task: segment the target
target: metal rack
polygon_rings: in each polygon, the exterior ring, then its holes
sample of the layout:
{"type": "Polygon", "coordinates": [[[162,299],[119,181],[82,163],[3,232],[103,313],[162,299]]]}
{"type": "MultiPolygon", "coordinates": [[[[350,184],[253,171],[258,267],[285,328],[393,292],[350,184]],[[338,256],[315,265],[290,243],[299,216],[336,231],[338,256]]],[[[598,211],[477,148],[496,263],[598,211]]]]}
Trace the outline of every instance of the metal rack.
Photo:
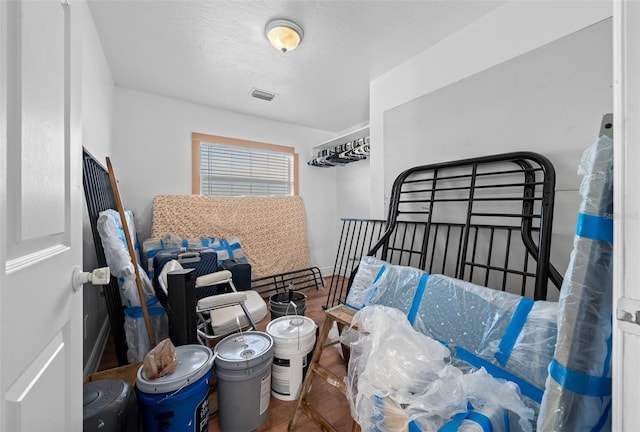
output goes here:
{"type": "Polygon", "coordinates": [[[317,152],[312,159],[308,161],[308,165],[319,167],[330,167],[338,165],[344,165],[353,162],[365,159],[370,155],[370,147],[369,126],[367,125],[313,147],[317,152]]]}
{"type": "Polygon", "coordinates": [[[341,303],[345,302],[348,288],[349,276],[353,273],[362,257],[366,255],[373,245],[380,238],[386,227],[386,220],[381,220],[346,218],[341,218],[342,225],[339,244],[329,289],[329,293],[325,307],[329,307],[341,303]]]}
{"type": "Polygon", "coordinates": [[[311,288],[320,289],[324,289],[324,282],[319,267],[310,267],[263,277],[254,279],[251,282],[252,289],[260,293],[262,297],[266,298],[273,294],[280,292],[285,292],[291,284],[296,291],[305,290],[311,288]]]}

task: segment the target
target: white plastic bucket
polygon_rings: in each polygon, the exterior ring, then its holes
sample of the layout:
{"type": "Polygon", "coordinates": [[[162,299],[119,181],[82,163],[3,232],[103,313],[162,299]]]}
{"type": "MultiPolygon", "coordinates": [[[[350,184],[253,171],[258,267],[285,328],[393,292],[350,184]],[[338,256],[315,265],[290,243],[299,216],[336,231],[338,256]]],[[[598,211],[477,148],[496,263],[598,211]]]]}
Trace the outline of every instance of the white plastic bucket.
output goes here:
{"type": "Polygon", "coordinates": [[[312,319],[302,316],[283,316],[270,322],[267,326],[266,331],[274,340],[274,355],[272,367],[271,394],[278,399],[287,401],[296,400],[312,356],[316,337],[317,326],[312,319]]]}

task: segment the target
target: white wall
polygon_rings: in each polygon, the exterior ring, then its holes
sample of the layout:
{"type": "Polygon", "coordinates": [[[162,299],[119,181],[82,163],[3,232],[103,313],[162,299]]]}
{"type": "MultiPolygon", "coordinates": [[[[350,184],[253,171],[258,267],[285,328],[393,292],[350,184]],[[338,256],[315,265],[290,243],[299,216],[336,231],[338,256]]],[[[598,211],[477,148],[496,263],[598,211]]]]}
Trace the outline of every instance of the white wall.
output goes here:
{"type": "Polygon", "coordinates": [[[612,10],[610,2],[576,2],[514,1],[502,7],[372,82],[370,88],[370,122],[372,153],[370,160],[370,213],[372,218],[385,218],[392,181],[404,169],[414,165],[508,151],[527,150],[550,153],[558,175],[557,207],[555,214],[552,260],[563,273],[569,258],[578,206],[576,169],[582,150],[596,139],[601,115],[612,110],[612,75],[611,22],[593,25],[610,17],[612,10]],[[559,56],[575,53],[562,49],[572,41],[579,63],[572,66],[573,56],[567,59],[559,56]],[[541,136],[551,124],[554,130],[553,139],[547,142],[541,136]],[[577,41],[567,36],[584,29],[583,40],[577,41]],[[518,111],[512,108],[523,103],[531,103],[518,111]],[[569,74],[559,68],[574,66],[569,74]],[[559,76],[563,82],[554,82],[554,76],[559,76]],[[539,78],[535,71],[545,75],[539,78]],[[587,68],[582,74],[580,66],[587,68]]]}
{"type": "MultiPolygon", "coordinates": [[[[82,13],[83,18],[82,41],[82,126],[83,146],[92,154],[101,161],[110,153],[112,138],[112,126],[114,91],[113,80],[88,5],[84,2],[73,3],[82,13]]],[[[108,334],[108,321],[106,303],[101,294],[101,288],[86,283],[83,290],[83,316],[86,316],[86,329],[83,347],[83,363],[85,367],[85,374],[93,372],[99,361],[104,343],[108,334]]],[[[88,215],[85,203],[83,218],[83,268],[88,271],[98,266],[88,215]]]]}
{"type": "Polygon", "coordinates": [[[564,272],[569,261],[580,200],[578,190],[581,179],[577,170],[583,151],[596,140],[603,114],[612,112],[612,19],[607,19],[503,63],[386,111],[384,115],[385,166],[384,191],[388,194],[396,175],[411,166],[512,151],[535,151],[550,159],[556,170],[556,201],[551,258],[559,271],[564,272]]]}
{"type": "Polygon", "coordinates": [[[369,159],[366,159],[329,169],[336,170],[337,178],[338,218],[369,218],[370,206],[369,200],[370,176],[370,166],[369,159]]]}
{"type": "MultiPolygon", "coordinates": [[[[389,193],[385,188],[385,177],[398,174],[388,172],[385,166],[385,145],[400,145],[396,143],[384,143],[384,115],[386,111],[473,75],[605,19],[612,15],[612,4],[607,1],[584,2],[580,1],[525,1],[517,0],[506,4],[469,26],[371,82],[370,89],[370,126],[372,147],[371,164],[371,217],[382,217],[386,216],[385,195],[389,193]]],[[[466,152],[462,149],[459,156],[464,157],[466,152]]]]}
{"type": "Polygon", "coordinates": [[[332,269],[337,241],[337,221],[336,174],[334,170],[314,168],[305,164],[312,154],[311,147],[323,142],[333,136],[328,132],[202,106],[133,90],[116,88],[115,107],[115,136],[111,158],[124,205],[134,211],[137,229],[142,241],[149,236],[151,229],[151,214],[153,198],[161,194],[191,194],[191,133],[196,132],[295,147],[300,157],[300,193],[305,203],[312,264],[324,269],[332,269]]]}

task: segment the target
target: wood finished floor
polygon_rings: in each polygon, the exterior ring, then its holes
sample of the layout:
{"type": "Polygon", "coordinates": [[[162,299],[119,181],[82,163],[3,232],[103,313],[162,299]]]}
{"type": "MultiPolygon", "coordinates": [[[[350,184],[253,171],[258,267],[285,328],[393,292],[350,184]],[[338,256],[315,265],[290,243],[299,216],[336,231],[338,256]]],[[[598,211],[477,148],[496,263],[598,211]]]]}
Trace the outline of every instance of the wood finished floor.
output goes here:
{"type": "MultiPolygon", "coordinates": [[[[337,431],[352,431],[352,422],[348,402],[344,395],[321,378],[315,377],[308,399],[312,405],[332,423],[337,431]]],[[[295,406],[296,401],[282,401],[272,396],[270,400],[269,412],[266,421],[255,431],[259,432],[270,431],[278,432],[286,430],[295,406]]],[[[325,317],[324,308],[329,289],[321,290],[309,290],[305,292],[307,296],[307,308],[304,315],[314,320],[320,329],[325,317]]],[[[339,376],[343,376],[346,371],[346,367],[336,348],[330,347],[324,350],[320,363],[339,376]]],[[[218,423],[217,408],[217,393],[213,384],[212,391],[209,398],[211,415],[209,423],[209,431],[214,432],[222,431],[218,423]]],[[[99,367],[100,371],[116,367],[117,363],[112,341],[108,342],[99,367]]],[[[313,424],[304,414],[300,414],[293,431],[309,431],[320,430],[320,428],[313,424]]],[[[270,316],[257,325],[264,332],[270,320],[270,316]]],[[[330,281],[326,280],[324,284],[328,287],[330,281]]]]}

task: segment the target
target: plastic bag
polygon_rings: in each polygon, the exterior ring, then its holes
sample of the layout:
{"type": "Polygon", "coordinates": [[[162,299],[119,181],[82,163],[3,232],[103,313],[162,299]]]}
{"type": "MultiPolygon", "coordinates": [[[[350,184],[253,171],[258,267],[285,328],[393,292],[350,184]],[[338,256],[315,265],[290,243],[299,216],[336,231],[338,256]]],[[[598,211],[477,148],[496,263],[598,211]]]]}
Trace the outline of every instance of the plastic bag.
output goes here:
{"type": "MultiPolygon", "coordinates": [[[[128,275],[133,274],[134,270],[119,213],[111,208],[100,213],[97,223],[97,229],[100,235],[105,255],[106,260],[112,274],[118,277],[124,277],[128,275]]],[[[129,232],[130,239],[134,242],[134,251],[137,246],[137,239],[133,214],[130,210],[125,210],[125,215],[129,232]]]]}
{"type": "Polygon", "coordinates": [[[174,372],[178,364],[178,357],[175,347],[169,338],[166,338],[159,343],[144,357],[143,364],[143,370],[144,376],[148,379],[155,379],[174,372]]]}

